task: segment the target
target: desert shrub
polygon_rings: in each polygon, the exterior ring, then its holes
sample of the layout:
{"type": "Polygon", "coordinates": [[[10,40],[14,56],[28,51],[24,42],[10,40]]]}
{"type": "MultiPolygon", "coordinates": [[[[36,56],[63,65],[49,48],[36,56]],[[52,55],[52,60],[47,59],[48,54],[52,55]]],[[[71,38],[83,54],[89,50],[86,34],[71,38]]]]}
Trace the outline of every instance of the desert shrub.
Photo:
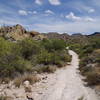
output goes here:
{"type": "Polygon", "coordinates": [[[9,53],[10,51],[11,53],[12,43],[7,41],[0,37],[0,56],[3,56],[9,53]]]}
{"type": "MultiPolygon", "coordinates": [[[[79,55],[80,61],[80,67],[79,69],[82,75],[84,75],[86,77],[86,81],[90,84],[88,85],[95,85],[100,84],[100,79],[99,81],[100,77],[100,71],[98,66],[100,63],[100,49],[99,51],[100,47],[100,36],[92,35],[90,36],[85,37],[87,38],[80,37],[80,41],[79,39],[78,41],[74,39],[70,40],[70,42],[69,46],[72,50],[76,51],[79,55]],[[87,43],[82,43],[85,41],[87,43]],[[96,69],[98,70],[95,70],[96,69]]],[[[76,39],[78,39],[77,36],[76,39]]]]}
{"type": "Polygon", "coordinates": [[[47,65],[52,64],[59,65],[61,61],[62,62],[65,63],[63,62],[67,62],[71,61],[71,56],[68,55],[67,52],[60,51],[60,52],[55,51],[53,52],[48,52],[47,50],[43,50],[37,57],[37,62],[41,64],[47,65]]]}
{"type": "Polygon", "coordinates": [[[66,47],[66,42],[64,40],[54,39],[48,40],[46,39],[42,41],[42,44],[45,48],[47,50],[51,52],[52,51],[54,51],[57,50],[55,51],[60,50],[64,50],[66,47]]]}
{"type": "MultiPolygon", "coordinates": [[[[44,66],[43,70],[45,70],[49,72],[50,72],[49,69],[53,69],[54,70],[53,68],[45,67],[45,65],[52,65],[63,66],[65,63],[66,62],[70,61],[70,57],[71,58],[68,54],[67,50],[66,49],[66,43],[62,40],[53,39],[49,40],[47,39],[40,41],[33,40],[32,38],[29,38],[15,42],[13,42],[3,39],[5,38],[0,38],[0,74],[1,78],[8,77],[14,78],[15,77],[19,75],[19,74],[23,74],[24,72],[28,72],[33,71],[34,67],[37,65],[43,64],[44,66]]],[[[41,68],[40,68],[41,70],[43,69],[41,68]]],[[[45,71],[41,71],[43,72],[45,71]]]]}
{"type": "Polygon", "coordinates": [[[14,43],[3,39],[4,38],[0,38],[0,76],[3,77],[13,77],[15,76],[14,73],[15,75],[18,71],[18,73],[22,73],[26,71],[30,71],[32,67],[32,66],[30,61],[26,60],[21,56],[22,54],[21,55],[22,51],[21,53],[22,48],[18,43],[14,43]]]}
{"type": "Polygon", "coordinates": [[[42,47],[40,46],[39,42],[34,40],[30,38],[29,40],[29,38],[27,39],[22,40],[19,44],[21,47],[21,53],[24,58],[29,60],[31,57],[31,56],[39,53],[42,47]]]}
{"type": "Polygon", "coordinates": [[[54,73],[56,71],[57,67],[52,65],[48,65],[50,66],[48,67],[47,72],[52,73],[54,73]]]}
{"type": "Polygon", "coordinates": [[[87,78],[86,81],[87,81],[89,85],[96,85],[100,84],[100,75],[94,71],[89,71],[89,72],[85,74],[87,78]]]}
{"type": "Polygon", "coordinates": [[[0,80],[0,84],[5,83],[3,84],[8,84],[9,83],[11,79],[9,77],[5,77],[1,79],[0,80]]]}
{"type": "Polygon", "coordinates": [[[63,61],[60,61],[56,62],[57,67],[59,67],[60,68],[65,66],[65,63],[63,61]]]}
{"type": "Polygon", "coordinates": [[[62,52],[58,52],[59,55],[58,55],[62,61],[66,62],[70,62],[71,61],[71,57],[68,53],[68,51],[64,50],[62,52]]]}
{"type": "Polygon", "coordinates": [[[29,81],[31,83],[29,84],[34,84],[34,83],[39,81],[40,80],[39,77],[38,77],[35,75],[29,74],[27,73],[26,75],[26,73],[18,77],[14,80],[14,85],[19,88],[21,84],[22,85],[25,81],[29,81]]]}
{"type": "Polygon", "coordinates": [[[100,63],[100,49],[95,49],[97,50],[93,50],[95,51],[93,52],[91,57],[94,61],[96,63],[100,63]]]}
{"type": "Polygon", "coordinates": [[[41,52],[37,57],[38,60],[37,61],[38,63],[47,65],[51,63],[52,59],[52,54],[45,50],[41,51],[41,52]]]}
{"type": "Polygon", "coordinates": [[[84,96],[82,96],[77,100],[84,100],[84,96]]]}
{"type": "Polygon", "coordinates": [[[66,43],[62,40],[58,40],[54,39],[56,40],[52,40],[52,42],[54,50],[64,50],[66,47],[66,43]]]}
{"type": "Polygon", "coordinates": [[[41,71],[44,72],[53,73],[56,69],[56,67],[50,66],[45,66],[41,68],[41,71]]]}
{"type": "Polygon", "coordinates": [[[7,97],[2,95],[0,96],[0,100],[7,100],[7,97]]]}
{"type": "Polygon", "coordinates": [[[30,62],[23,59],[23,58],[15,56],[14,58],[14,56],[12,57],[11,55],[7,55],[0,58],[0,75],[3,77],[9,77],[7,76],[12,77],[14,77],[14,74],[18,72],[19,73],[23,73],[23,72],[31,70],[32,67],[30,62]]]}
{"type": "Polygon", "coordinates": [[[58,66],[50,65],[39,65],[41,66],[34,67],[33,70],[39,73],[43,73],[47,72],[48,73],[52,73],[56,71],[57,67],[58,66]]]}

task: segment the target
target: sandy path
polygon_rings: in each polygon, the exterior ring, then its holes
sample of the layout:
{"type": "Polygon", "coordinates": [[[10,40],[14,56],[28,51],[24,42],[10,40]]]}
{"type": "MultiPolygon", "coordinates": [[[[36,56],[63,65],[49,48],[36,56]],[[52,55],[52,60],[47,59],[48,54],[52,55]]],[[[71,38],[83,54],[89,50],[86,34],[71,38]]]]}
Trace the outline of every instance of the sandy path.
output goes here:
{"type": "Polygon", "coordinates": [[[71,65],[66,67],[66,68],[58,70],[55,74],[51,76],[51,77],[48,81],[50,82],[45,91],[44,90],[42,95],[38,95],[38,97],[36,97],[36,100],[77,100],[82,97],[84,97],[84,99],[82,100],[100,100],[97,97],[96,93],[91,88],[83,86],[85,85],[82,84],[84,84],[79,73],[77,72],[80,72],[76,69],[80,66],[79,65],[78,55],[74,52],[70,50],[69,53],[71,56],[72,54],[72,60],[71,65]]]}

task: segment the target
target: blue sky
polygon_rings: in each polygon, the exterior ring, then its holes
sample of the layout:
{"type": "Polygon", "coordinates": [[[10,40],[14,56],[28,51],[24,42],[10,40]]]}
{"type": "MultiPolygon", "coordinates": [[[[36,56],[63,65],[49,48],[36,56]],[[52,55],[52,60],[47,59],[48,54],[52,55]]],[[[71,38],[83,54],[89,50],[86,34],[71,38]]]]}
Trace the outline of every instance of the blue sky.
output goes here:
{"type": "Polygon", "coordinates": [[[59,32],[64,33],[62,32],[71,33],[80,33],[78,32],[84,33],[86,34],[95,32],[96,31],[100,31],[100,0],[0,0],[0,25],[11,25],[20,24],[22,25],[29,30],[35,30],[41,32],[59,32]]]}

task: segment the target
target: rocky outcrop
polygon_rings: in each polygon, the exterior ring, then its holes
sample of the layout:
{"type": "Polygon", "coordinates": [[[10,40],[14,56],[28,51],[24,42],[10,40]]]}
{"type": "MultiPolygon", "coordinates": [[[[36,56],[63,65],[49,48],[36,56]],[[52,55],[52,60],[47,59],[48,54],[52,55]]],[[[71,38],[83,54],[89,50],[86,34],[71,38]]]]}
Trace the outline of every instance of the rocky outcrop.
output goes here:
{"type": "Polygon", "coordinates": [[[0,28],[0,36],[1,36],[9,40],[15,41],[25,39],[23,38],[34,37],[40,34],[38,33],[40,32],[32,31],[28,31],[23,27],[21,25],[17,24],[18,25],[10,26],[4,26],[0,28]]]}
{"type": "Polygon", "coordinates": [[[40,34],[40,33],[35,31],[31,31],[29,32],[32,37],[33,37],[40,34]]]}
{"type": "Polygon", "coordinates": [[[7,39],[12,40],[19,40],[23,38],[28,37],[28,32],[20,25],[18,24],[14,26],[5,26],[0,28],[0,36],[2,36],[7,39]]]}

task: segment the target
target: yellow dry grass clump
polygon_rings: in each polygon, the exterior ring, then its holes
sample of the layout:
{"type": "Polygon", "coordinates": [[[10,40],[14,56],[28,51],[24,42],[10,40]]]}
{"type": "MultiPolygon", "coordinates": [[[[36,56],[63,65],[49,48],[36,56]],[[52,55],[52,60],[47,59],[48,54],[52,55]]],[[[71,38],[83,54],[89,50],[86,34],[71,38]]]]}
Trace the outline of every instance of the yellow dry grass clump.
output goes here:
{"type": "Polygon", "coordinates": [[[14,85],[19,88],[21,84],[22,85],[25,81],[29,81],[31,85],[35,83],[36,82],[40,81],[40,78],[35,75],[29,74],[25,74],[23,75],[22,75],[18,77],[14,80],[14,85]]]}

